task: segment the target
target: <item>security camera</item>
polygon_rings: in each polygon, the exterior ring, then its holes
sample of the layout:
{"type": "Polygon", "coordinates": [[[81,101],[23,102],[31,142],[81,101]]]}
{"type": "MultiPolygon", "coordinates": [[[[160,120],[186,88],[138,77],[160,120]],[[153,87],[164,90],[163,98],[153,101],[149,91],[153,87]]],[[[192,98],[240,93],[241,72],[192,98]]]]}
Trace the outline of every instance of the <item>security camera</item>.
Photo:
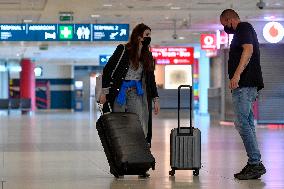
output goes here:
{"type": "Polygon", "coordinates": [[[174,34],[172,35],[173,39],[177,39],[178,37],[178,35],[176,34],[174,34]]]}
{"type": "Polygon", "coordinates": [[[263,9],[265,6],[265,2],[264,4],[263,0],[260,0],[256,5],[259,9],[263,9]]]}

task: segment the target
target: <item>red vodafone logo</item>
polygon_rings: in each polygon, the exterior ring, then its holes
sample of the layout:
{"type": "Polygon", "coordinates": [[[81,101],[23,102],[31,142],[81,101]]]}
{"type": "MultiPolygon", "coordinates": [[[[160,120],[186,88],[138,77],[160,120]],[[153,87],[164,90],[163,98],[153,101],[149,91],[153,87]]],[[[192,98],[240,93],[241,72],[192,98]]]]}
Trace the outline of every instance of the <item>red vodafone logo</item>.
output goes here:
{"type": "Polygon", "coordinates": [[[280,23],[276,22],[270,22],[266,24],[263,29],[263,35],[266,41],[270,42],[271,43],[277,43],[281,41],[283,39],[284,35],[284,29],[282,25],[280,23]]]}
{"type": "Polygon", "coordinates": [[[216,35],[214,34],[201,34],[201,49],[208,50],[213,50],[217,48],[216,41],[216,35]]]}

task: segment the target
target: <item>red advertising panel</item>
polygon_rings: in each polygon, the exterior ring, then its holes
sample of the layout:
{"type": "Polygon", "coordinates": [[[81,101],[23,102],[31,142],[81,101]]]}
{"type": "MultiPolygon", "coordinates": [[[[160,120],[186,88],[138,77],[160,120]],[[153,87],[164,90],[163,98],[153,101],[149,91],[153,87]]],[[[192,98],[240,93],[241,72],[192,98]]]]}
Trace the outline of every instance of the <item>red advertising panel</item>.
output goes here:
{"type": "Polygon", "coordinates": [[[201,49],[208,50],[212,50],[217,49],[216,35],[214,34],[201,34],[201,38],[200,36],[201,42],[201,49]]]}
{"type": "Polygon", "coordinates": [[[156,61],[156,64],[173,65],[186,65],[193,64],[194,60],[194,48],[192,47],[152,47],[151,50],[153,56],[156,61]]]}

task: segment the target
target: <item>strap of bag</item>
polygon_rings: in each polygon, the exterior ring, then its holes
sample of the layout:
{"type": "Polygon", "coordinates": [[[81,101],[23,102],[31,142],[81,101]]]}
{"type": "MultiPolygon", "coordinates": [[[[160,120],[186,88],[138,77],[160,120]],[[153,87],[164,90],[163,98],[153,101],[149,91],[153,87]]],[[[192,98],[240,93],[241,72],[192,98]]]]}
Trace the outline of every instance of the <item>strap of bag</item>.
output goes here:
{"type": "Polygon", "coordinates": [[[124,49],[123,47],[123,51],[116,65],[116,66],[111,75],[111,79],[113,79],[113,76],[115,72],[118,67],[123,56],[125,51],[125,45],[123,45],[124,49]]]}

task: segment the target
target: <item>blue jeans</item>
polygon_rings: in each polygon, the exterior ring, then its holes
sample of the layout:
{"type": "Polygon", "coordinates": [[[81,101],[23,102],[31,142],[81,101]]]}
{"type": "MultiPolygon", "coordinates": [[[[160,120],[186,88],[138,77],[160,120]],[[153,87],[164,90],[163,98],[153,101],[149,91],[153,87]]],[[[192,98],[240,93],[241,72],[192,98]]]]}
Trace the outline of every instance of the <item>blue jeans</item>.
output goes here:
{"type": "Polygon", "coordinates": [[[247,153],[248,159],[248,163],[251,164],[256,164],[260,163],[261,155],[258,146],[256,135],[254,122],[254,118],[252,106],[253,102],[256,100],[257,94],[257,88],[255,87],[243,87],[241,88],[237,88],[232,91],[232,95],[234,111],[236,115],[235,126],[241,137],[247,153]]]}

